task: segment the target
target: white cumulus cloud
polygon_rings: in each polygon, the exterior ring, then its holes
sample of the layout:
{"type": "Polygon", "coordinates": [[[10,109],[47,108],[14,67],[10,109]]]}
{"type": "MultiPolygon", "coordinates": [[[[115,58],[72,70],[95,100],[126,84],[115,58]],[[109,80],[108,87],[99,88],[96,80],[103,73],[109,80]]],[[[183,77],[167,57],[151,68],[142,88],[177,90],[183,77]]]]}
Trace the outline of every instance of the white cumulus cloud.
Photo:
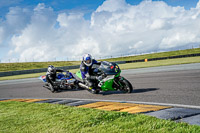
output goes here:
{"type": "Polygon", "coordinates": [[[7,57],[17,57],[21,60],[49,61],[61,57],[68,57],[79,58],[86,53],[91,53],[94,57],[115,56],[113,55],[144,53],[156,51],[164,51],[189,48],[200,45],[200,1],[197,3],[196,8],[191,8],[189,11],[180,6],[174,7],[168,5],[162,1],[156,1],[146,0],[137,5],[130,5],[124,0],[107,0],[91,14],[91,20],[86,20],[83,15],[85,14],[64,12],[60,13],[56,12],[50,7],[48,7],[44,4],[40,3],[33,9],[15,7],[11,7],[4,20],[0,20],[0,46],[6,43],[11,48],[7,57]]]}

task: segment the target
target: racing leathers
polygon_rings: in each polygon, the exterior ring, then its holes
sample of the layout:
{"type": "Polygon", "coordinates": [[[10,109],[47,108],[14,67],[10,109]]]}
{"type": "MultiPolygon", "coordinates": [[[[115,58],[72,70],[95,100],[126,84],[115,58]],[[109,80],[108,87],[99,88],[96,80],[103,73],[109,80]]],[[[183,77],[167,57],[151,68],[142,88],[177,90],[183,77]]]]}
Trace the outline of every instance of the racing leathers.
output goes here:
{"type": "Polygon", "coordinates": [[[92,76],[92,68],[93,64],[99,64],[102,62],[99,62],[94,59],[92,59],[92,65],[90,66],[85,65],[83,62],[83,60],[80,66],[81,75],[83,80],[85,84],[86,85],[90,88],[94,87],[93,86],[93,85],[92,81],[97,79],[96,78],[95,76],[92,76]]]}
{"type": "Polygon", "coordinates": [[[56,85],[56,73],[59,72],[64,72],[64,70],[60,69],[54,69],[51,71],[47,71],[46,75],[46,79],[47,83],[51,84],[50,90],[53,92],[58,91],[56,85]]]}

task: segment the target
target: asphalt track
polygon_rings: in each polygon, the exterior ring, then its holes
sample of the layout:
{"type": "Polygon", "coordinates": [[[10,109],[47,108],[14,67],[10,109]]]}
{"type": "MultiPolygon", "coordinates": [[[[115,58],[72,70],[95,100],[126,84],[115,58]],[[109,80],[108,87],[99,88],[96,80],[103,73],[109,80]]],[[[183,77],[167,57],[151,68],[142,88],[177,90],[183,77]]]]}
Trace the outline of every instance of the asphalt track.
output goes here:
{"type": "Polygon", "coordinates": [[[122,75],[131,82],[134,87],[134,92],[129,94],[125,94],[120,92],[104,92],[98,95],[89,93],[87,90],[70,90],[57,93],[52,93],[48,90],[42,87],[43,83],[37,78],[17,80],[0,81],[0,98],[66,98],[85,99],[108,100],[128,101],[147,102],[157,103],[176,104],[196,106],[200,106],[200,63],[194,63],[196,64],[175,65],[171,66],[155,67],[150,68],[134,69],[126,70],[122,71],[122,75]]]}

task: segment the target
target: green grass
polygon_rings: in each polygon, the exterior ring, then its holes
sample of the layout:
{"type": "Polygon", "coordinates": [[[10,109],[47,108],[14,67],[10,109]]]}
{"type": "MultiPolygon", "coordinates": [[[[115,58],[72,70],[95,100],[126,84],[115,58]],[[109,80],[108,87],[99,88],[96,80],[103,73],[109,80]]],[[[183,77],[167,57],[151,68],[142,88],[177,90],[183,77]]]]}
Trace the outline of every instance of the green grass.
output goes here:
{"type": "MultiPolygon", "coordinates": [[[[21,70],[38,69],[42,68],[46,68],[50,65],[54,65],[56,67],[68,66],[75,65],[79,65],[80,63],[80,61],[62,61],[58,62],[37,62],[19,63],[0,63],[0,72],[12,71],[21,70]]],[[[191,49],[175,51],[165,52],[149,54],[142,55],[136,56],[122,57],[118,58],[102,59],[105,61],[111,61],[109,62],[116,61],[124,61],[135,60],[148,59],[162,57],[167,57],[171,56],[182,55],[191,54],[200,53],[200,48],[194,48],[196,49],[191,49]]]]}
{"type": "MultiPolygon", "coordinates": [[[[172,59],[162,60],[146,62],[130,63],[123,64],[119,64],[119,65],[122,70],[129,69],[134,69],[141,68],[152,67],[165,66],[172,65],[183,64],[196,63],[200,63],[200,57],[187,57],[189,58],[184,58],[172,59]]],[[[45,75],[45,72],[41,73],[29,74],[20,75],[10,76],[0,77],[0,80],[7,80],[18,79],[31,78],[38,77],[42,75],[45,75]]],[[[80,69],[73,69],[68,71],[71,71],[69,72],[75,73],[80,69]]]]}
{"type": "Polygon", "coordinates": [[[35,62],[19,63],[0,63],[0,72],[14,71],[21,70],[26,70],[35,69],[46,68],[50,65],[52,65],[56,67],[68,66],[79,65],[80,63],[80,61],[61,61],[59,62],[35,62]]]}
{"type": "Polygon", "coordinates": [[[173,59],[161,60],[146,62],[130,63],[123,64],[119,65],[122,70],[125,69],[132,69],[141,68],[152,67],[165,66],[172,65],[185,64],[196,63],[200,63],[200,57],[188,57],[186,58],[181,58],[173,59]]]}
{"type": "Polygon", "coordinates": [[[10,80],[19,79],[32,78],[38,77],[46,74],[44,71],[43,73],[39,73],[27,74],[20,75],[8,76],[0,77],[0,80],[10,80]]]}
{"type": "Polygon", "coordinates": [[[4,133],[12,133],[10,132],[19,133],[34,132],[41,133],[45,132],[52,133],[72,133],[80,132],[87,133],[91,132],[98,133],[114,133],[125,132],[129,133],[138,132],[154,132],[158,133],[160,132],[164,133],[173,132],[193,132],[195,133],[200,132],[200,126],[191,125],[184,123],[178,123],[171,121],[167,120],[163,120],[141,114],[132,114],[108,111],[104,111],[93,109],[80,108],[74,107],[70,107],[62,105],[44,104],[33,103],[13,102],[0,102],[0,132],[4,133]]]}
{"type": "Polygon", "coordinates": [[[134,60],[149,59],[162,57],[166,57],[173,56],[182,55],[193,54],[200,53],[200,48],[196,48],[194,49],[181,50],[175,51],[165,52],[155,53],[142,55],[134,56],[122,57],[116,58],[104,59],[107,61],[127,61],[134,60]]]}
{"type": "MultiPolygon", "coordinates": [[[[0,77],[0,81],[3,80],[9,80],[20,79],[31,78],[35,78],[39,77],[43,75],[46,75],[46,72],[41,72],[43,73],[38,73],[28,74],[16,75],[12,76],[8,76],[0,77]]],[[[68,71],[71,71],[69,72],[75,73],[80,69],[72,69],[68,71]]]]}

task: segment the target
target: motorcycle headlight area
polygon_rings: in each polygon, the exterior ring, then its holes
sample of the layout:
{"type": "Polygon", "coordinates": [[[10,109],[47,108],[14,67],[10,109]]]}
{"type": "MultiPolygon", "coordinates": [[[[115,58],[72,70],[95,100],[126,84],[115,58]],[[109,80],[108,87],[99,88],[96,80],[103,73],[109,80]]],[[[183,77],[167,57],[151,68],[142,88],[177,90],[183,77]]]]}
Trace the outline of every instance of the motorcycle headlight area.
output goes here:
{"type": "Polygon", "coordinates": [[[119,66],[117,64],[115,67],[115,72],[118,72],[119,70],[119,66]]]}

